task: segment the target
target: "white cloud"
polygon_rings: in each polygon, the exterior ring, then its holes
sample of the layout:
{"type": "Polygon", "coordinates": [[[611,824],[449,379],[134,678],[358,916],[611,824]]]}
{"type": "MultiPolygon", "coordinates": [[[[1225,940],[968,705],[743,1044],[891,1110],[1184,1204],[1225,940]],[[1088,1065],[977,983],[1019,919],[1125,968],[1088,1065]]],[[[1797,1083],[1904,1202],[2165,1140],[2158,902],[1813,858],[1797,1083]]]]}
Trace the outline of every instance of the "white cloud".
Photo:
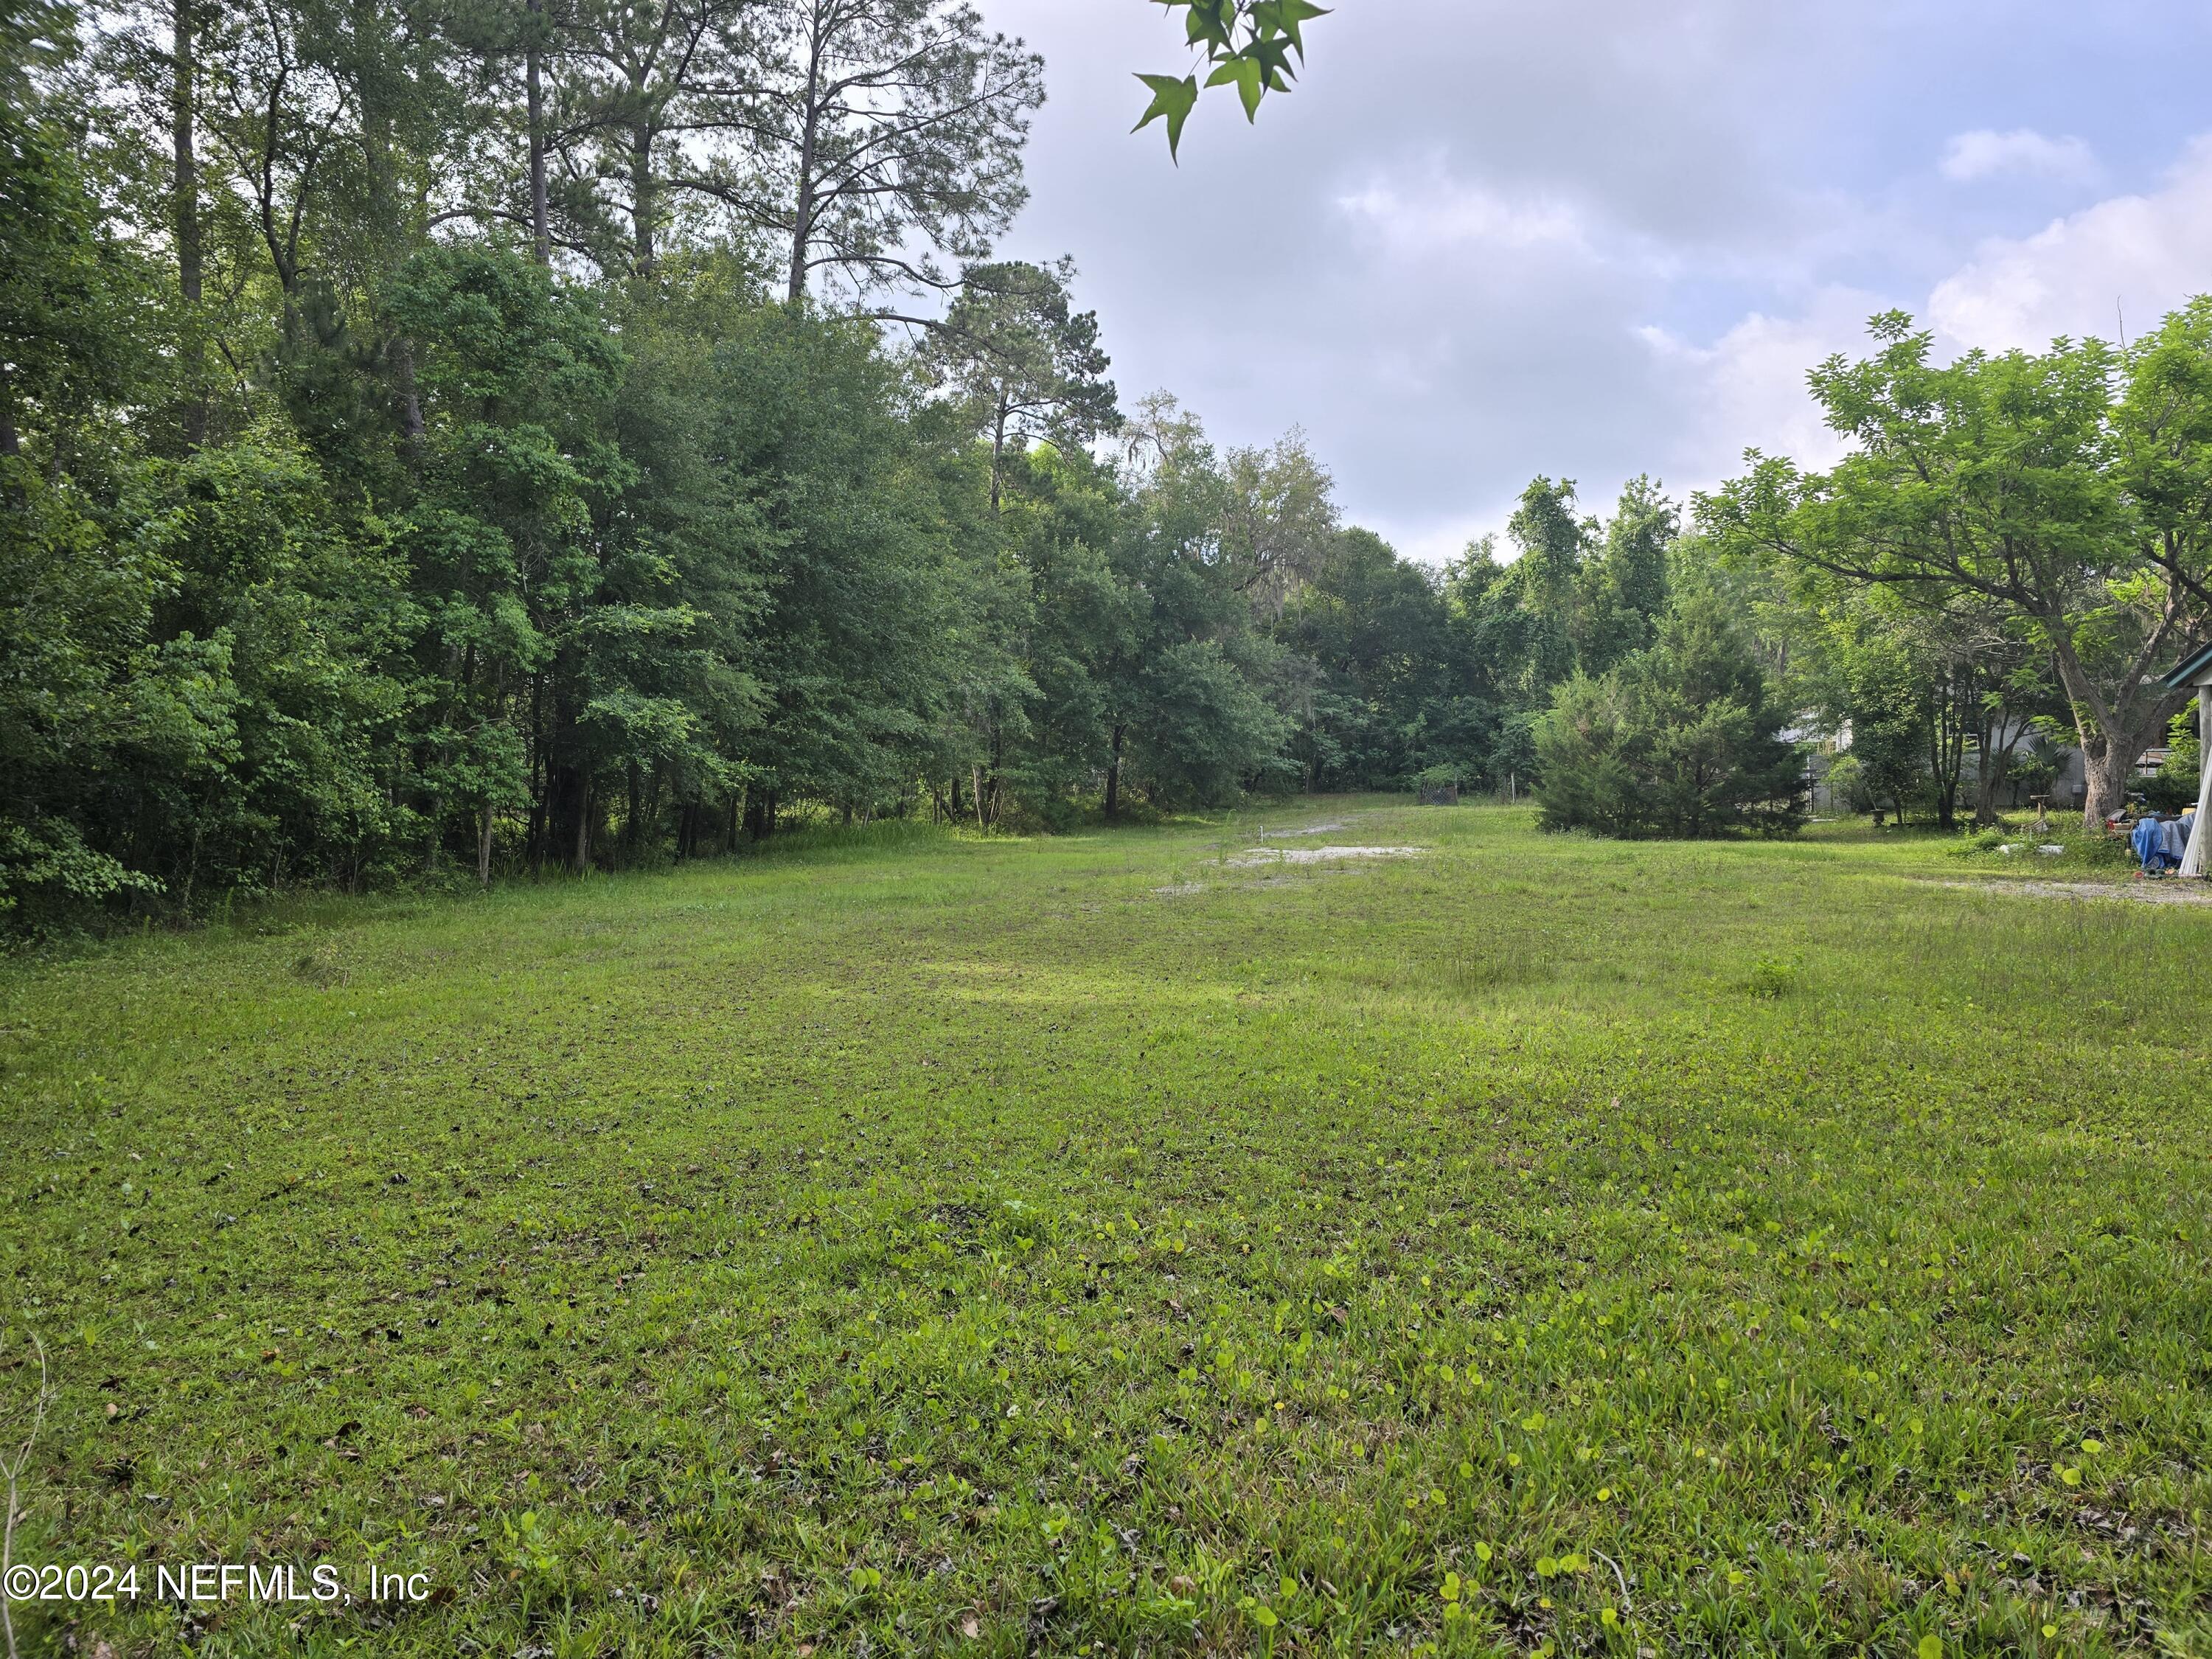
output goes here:
{"type": "Polygon", "coordinates": [[[1677,387],[1680,422],[1669,438],[1671,482],[1681,495],[1712,486],[1738,470],[1742,452],[1753,447],[1816,468],[1830,465],[1845,452],[1846,441],[1826,426],[1807,386],[1808,372],[1831,356],[1863,347],[1866,319],[1882,308],[1879,295],[1836,286],[1820,291],[1802,315],[1783,319],[1754,313],[1735,324],[1709,347],[1694,346],[1659,328],[1638,331],[1662,374],[1677,387]]]}
{"type": "Polygon", "coordinates": [[[2212,136],[2192,140],[2160,190],[2112,198],[2054,222],[2033,236],[1984,241],[1970,263],[1935,286],[1926,309],[1927,319],[1941,335],[1962,346],[2038,349],[2060,335],[2112,337],[2124,311],[2131,334],[2212,285],[2212,136]]]}
{"type": "MultiPolygon", "coordinates": [[[[2190,143],[2159,190],[2114,198],[2057,220],[2029,237],[1985,240],[1969,262],[1935,283],[1918,314],[1936,335],[1939,351],[2045,348],[2054,337],[2112,336],[2124,307],[2131,336],[2212,284],[2212,136],[2190,143]]],[[[1674,384],[1680,422],[1670,438],[1674,476],[1686,492],[1735,471],[1740,451],[1750,445],[1816,468],[1833,465],[1848,445],[1825,425],[1806,387],[1807,372],[1832,353],[1863,354],[1869,349],[1864,321],[1893,301],[1871,290],[1837,285],[1821,289],[1792,316],[1750,313],[1705,347],[1655,327],[1638,331],[1660,373],[1674,384]]]]}
{"type": "Polygon", "coordinates": [[[1173,21],[1135,0],[979,0],[995,25],[1030,35],[1051,63],[1052,94],[1029,151],[1033,197],[1007,254],[1076,257],[1124,392],[1171,386],[1221,442],[1261,443],[1300,423],[1337,475],[1347,514],[1431,559],[1499,525],[1533,473],[1574,477],[1592,510],[1607,511],[1622,478],[1649,470],[1678,495],[1733,474],[1747,445],[1821,465],[1836,449],[1803,386],[1806,371],[1833,350],[1864,353],[1866,316],[1897,306],[1947,325],[1945,343],[2112,329],[2113,289],[2124,292],[2130,331],[2212,276],[2212,246],[2154,222],[2200,209],[2147,169],[2178,154],[2212,33],[2212,9],[2153,0],[2087,9],[2051,0],[1974,0],[1936,9],[1904,0],[1684,0],[1655,8],[1646,0],[1369,0],[1314,27],[1308,72],[1249,127],[1232,97],[1210,96],[1170,166],[1158,127],[1128,134],[1142,95],[1130,73],[1181,63],[1173,21]],[[2149,193],[2138,226],[2110,203],[2030,236],[2053,206],[2071,205],[2098,171],[2149,193]]]}
{"type": "Polygon", "coordinates": [[[1547,243],[1579,248],[1587,245],[1579,215],[1563,203],[1535,199],[1515,202],[1489,189],[1452,179],[1438,166],[1416,185],[1407,188],[1380,176],[1356,192],[1338,197],[1337,207],[1369,228],[1397,252],[1429,252],[1464,246],[1524,249],[1547,243]]]}
{"type": "Polygon", "coordinates": [[[2027,128],[2002,132],[1982,129],[1957,134],[1949,140],[1939,167],[1942,176],[1954,182],[1970,183],[2007,173],[2021,173],[2071,182],[2087,182],[2099,176],[2098,164],[2088,145],[2078,137],[2051,137],[2027,128]]]}

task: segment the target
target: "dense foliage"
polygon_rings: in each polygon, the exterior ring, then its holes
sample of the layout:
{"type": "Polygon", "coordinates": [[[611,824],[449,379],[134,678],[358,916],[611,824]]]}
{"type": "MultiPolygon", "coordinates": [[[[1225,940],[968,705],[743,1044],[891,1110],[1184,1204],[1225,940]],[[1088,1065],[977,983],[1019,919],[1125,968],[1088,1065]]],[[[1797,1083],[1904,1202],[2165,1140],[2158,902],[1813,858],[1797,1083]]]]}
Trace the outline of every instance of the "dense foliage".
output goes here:
{"type": "MultiPolygon", "coordinates": [[[[1814,386],[1860,451],[1825,478],[1771,460],[1702,506],[1707,535],[1684,538],[1675,506],[1639,478],[1601,523],[1565,480],[1535,479],[1510,517],[1509,560],[1486,538],[1438,572],[1341,523],[1327,469],[1295,433],[1268,448],[1221,448],[1165,393],[1125,409],[1070,267],[997,259],[992,245],[1025,198],[1021,152],[1042,66],[957,0],[676,0],[607,9],[577,0],[491,0],[434,13],[384,0],[230,11],[173,0],[89,20],[18,9],[0,34],[0,916],[16,933],[201,908],[235,893],[646,864],[764,839],[795,813],[1041,825],[1221,801],[1253,789],[1525,785],[1605,702],[1607,730],[1677,731],[1674,587],[1726,562],[1753,638],[1741,764],[1767,779],[1779,707],[1855,732],[1859,793],[1948,821],[1969,787],[1979,817],[2062,728],[2090,755],[2097,805],[2177,709],[2154,672],[2206,629],[2209,312],[2195,307],[2124,355],[2093,344],[1937,368],[1901,319],[1882,319],[1877,358],[1822,368],[1814,386]]],[[[1565,820],[1655,833],[1788,819],[1683,782],[1660,746],[1641,747],[1613,808],[1561,807],[1565,820]]],[[[1203,10],[1221,62],[1295,50],[1300,7],[1203,10]]]]}
{"type": "Polygon", "coordinates": [[[1042,83],[1035,56],[944,0],[597,7],[557,0],[423,12],[380,2],[233,11],[180,1],[89,21],[22,12],[8,36],[0,402],[0,908],[15,932],[203,908],[234,893],[645,864],[766,838],[793,814],[948,816],[988,827],[1214,803],[1255,788],[1526,780],[1534,720],[1559,681],[1646,644],[1662,610],[1674,509],[1639,483],[1607,532],[1576,519],[1571,486],[1538,481],[1512,525],[1523,559],[1501,566],[1485,547],[1437,574],[1340,522],[1328,471],[1295,434],[1268,449],[1221,449],[1164,393],[1124,411],[1071,269],[994,259],[990,244],[1024,200],[1020,148],[1042,83]]]}
{"type": "Polygon", "coordinates": [[[1537,728],[1543,821],[1553,829],[1588,829],[1621,836],[1697,837],[1748,828],[1770,830],[1795,828],[1802,819],[1805,793],[1803,761],[1783,733],[1789,714],[1774,699],[1766,674],[1734,614],[1734,600],[1712,586],[1686,593],[1661,624],[1655,643],[1625,657],[1596,678],[1580,673],[1563,689],[1537,728]]]}
{"type": "Polygon", "coordinates": [[[2100,342],[2057,340],[2046,352],[1969,353],[1939,365],[1929,335],[1897,313],[1873,319],[1875,353],[1861,362],[1835,357],[1809,377],[1831,425],[1853,441],[1852,453],[1824,475],[1753,453],[1751,470],[1700,507],[1721,546],[1772,579],[1790,622],[1780,632],[1814,648],[1826,702],[1868,734],[1863,762],[1876,797],[1901,805],[1917,779],[1930,785],[1940,822],[1949,823],[1970,753],[1979,781],[1977,815],[1985,817],[2013,753],[2030,734],[2063,728],[2081,750],[2087,774],[2085,814],[2092,823],[2123,804],[2140,760],[2187,700],[2160,677],[2212,637],[2212,300],[2198,299],[2122,351],[2100,342]]]}

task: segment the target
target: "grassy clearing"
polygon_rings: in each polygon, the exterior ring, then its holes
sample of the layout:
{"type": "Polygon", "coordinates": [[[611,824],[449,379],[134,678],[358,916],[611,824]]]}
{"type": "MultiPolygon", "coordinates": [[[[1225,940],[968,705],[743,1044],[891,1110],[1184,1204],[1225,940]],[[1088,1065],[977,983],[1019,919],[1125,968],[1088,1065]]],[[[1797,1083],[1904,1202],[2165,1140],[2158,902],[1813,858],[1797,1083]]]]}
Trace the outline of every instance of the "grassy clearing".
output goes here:
{"type": "Polygon", "coordinates": [[[532,1655],[1106,1651],[2051,1652],[2206,1651],[2211,1105],[2212,916],[2191,908],[1983,897],[1936,843],[1822,829],[1787,845],[1622,846],[1540,836],[1522,811],[1312,803],[1238,823],[1015,843],[885,832],[758,860],[424,905],[334,904],[219,935],[155,939],[10,973],[0,989],[8,1398],[27,1394],[22,1332],[42,1333],[61,1383],[17,1552],[32,1561],[287,1562],[428,1573],[427,1604],[64,1607],[29,1638],[153,1651],[532,1655]],[[1231,866],[1256,830],[1356,814],[1328,843],[1424,846],[1425,856],[1339,868],[1231,866]]]}

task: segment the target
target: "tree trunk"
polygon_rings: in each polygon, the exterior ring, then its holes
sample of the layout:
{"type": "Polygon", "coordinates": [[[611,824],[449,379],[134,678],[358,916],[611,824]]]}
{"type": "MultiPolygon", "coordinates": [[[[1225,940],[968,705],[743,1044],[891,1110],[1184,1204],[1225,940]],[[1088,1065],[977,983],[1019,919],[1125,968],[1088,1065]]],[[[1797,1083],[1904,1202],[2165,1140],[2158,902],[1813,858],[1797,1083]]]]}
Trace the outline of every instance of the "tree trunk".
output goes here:
{"type": "Polygon", "coordinates": [[[1995,741],[1995,726],[1986,724],[1978,736],[1977,752],[1977,785],[1973,824],[1979,829],[1996,823],[1996,794],[2002,785],[2009,749],[1999,751],[1995,741]]]}
{"type": "Polygon", "coordinates": [[[756,787],[748,792],[744,816],[744,825],[748,836],[756,843],[764,842],[772,836],[775,830],[775,802],[774,791],[762,787],[756,787]]]}
{"type": "Polygon", "coordinates": [[[481,811],[477,866],[480,885],[489,889],[494,830],[494,810],[492,805],[487,801],[481,811]]]}
{"type": "Polygon", "coordinates": [[[531,809],[527,834],[527,855],[533,877],[541,872],[550,831],[550,794],[554,775],[548,754],[543,714],[544,674],[532,674],[530,721],[531,809]]]}
{"type": "Polygon", "coordinates": [[[2138,721],[2108,733],[2081,716],[2077,704],[2077,731],[2081,732],[2087,789],[2084,810],[2084,827],[2100,830],[2107,817],[2124,808],[2137,758],[2165,730],[2168,716],[2167,706],[2161,702],[2138,721]]]}
{"type": "Polygon", "coordinates": [[[530,186],[533,258],[541,266],[550,265],[550,240],[542,82],[542,43],[539,33],[544,11],[544,0],[528,0],[526,68],[530,186]]]}
{"type": "Polygon", "coordinates": [[[1977,795],[1975,817],[1976,827],[1994,826],[1999,820],[1996,798],[2008,780],[2010,759],[2026,727],[2014,722],[2011,710],[2001,704],[1993,716],[1985,713],[1978,735],[1977,795]]]}
{"type": "Polygon", "coordinates": [[[2144,744],[2141,737],[2130,740],[2127,733],[2116,739],[2100,734],[2084,739],[2083,750],[2086,790],[2084,827],[2101,828],[2106,819],[2124,808],[2134,761],[2144,744]]]}
{"type": "Polygon", "coordinates": [[[419,399],[411,343],[402,335],[392,342],[391,359],[398,394],[399,421],[404,453],[410,471],[419,470],[425,424],[419,399]]]}
{"type": "Polygon", "coordinates": [[[991,746],[990,769],[984,781],[984,787],[981,793],[986,796],[988,823],[994,826],[1001,814],[1004,790],[1001,769],[1003,763],[1003,727],[994,722],[991,746]]]}
{"type": "Polygon", "coordinates": [[[655,189],[651,167],[653,131],[650,125],[641,123],[631,129],[631,185],[634,236],[634,267],[637,276],[651,276],[654,264],[654,237],[655,189]]]}
{"type": "Polygon", "coordinates": [[[574,866],[580,874],[588,870],[591,858],[591,793],[588,778],[579,773],[578,778],[574,866]]]}
{"type": "Polygon", "coordinates": [[[998,402],[993,439],[990,481],[990,505],[994,516],[1001,512],[1002,464],[1008,416],[1006,395],[1002,388],[998,402]]]}
{"type": "Polygon", "coordinates": [[[1103,804],[1103,815],[1109,820],[1118,817],[1123,745],[1126,726],[1117,723],[1113,729],[1111,739],[1111,758],[1107,775],[1103,804]]]}
{"type": "Polygon", "coordinates": [[[808,43],[809,64],[793,220],[793,240],[787,279],[787,301],[795,305],[805,298],[807,290],[808,256],[811,247],[816,184],[814,172],[820,115],[820,77],[826,44],[821,37],[821,20],[818,9],[808,43]]]}
{"type": "Polygon", "coordinates": [[[191,0],[173,0],[173,200],[179,293],[185,305],[184,364],[186,383],[181,426],[186,447],[196,449],[205,441],[209,412],[204,389],[205,349],[198,313],[203,290],[203,255],[198,210],[198,186],[195,142],[196,80],[196,23],[191,0]]]}
{"type": "Polygon", "coordinates": [[[2092,830],[2101,830],[2106,819],[2123,808],[2135,762],[2144,748],[2163,732],[2171,711],[2181,705],[2179,698],[2155,699],[2146,712],[2135,703],[2143,683],[2136,679],[2124,688],[2121,704],[2137,706],[2137,718],[2130,721],[2120,716],[2091,684],[2065,635],[2056,631],[2063,618],[2043,618],[2054,632],[2053,659],[2074,714],[2084,761],[2085,781],[2084,826],[2092,830]]]}

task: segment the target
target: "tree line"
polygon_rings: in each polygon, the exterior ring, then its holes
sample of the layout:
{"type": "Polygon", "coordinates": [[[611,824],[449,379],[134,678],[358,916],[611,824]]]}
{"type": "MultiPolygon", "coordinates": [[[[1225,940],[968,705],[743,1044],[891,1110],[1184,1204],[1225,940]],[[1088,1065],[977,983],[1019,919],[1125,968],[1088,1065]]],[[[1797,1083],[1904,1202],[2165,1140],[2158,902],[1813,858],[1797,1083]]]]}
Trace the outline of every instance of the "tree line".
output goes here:
{"type": "Polygon", "coordinates": [[[0,38],[0,904],[16,931],[200,908],[232,893],[652,863],[770,838],[795,813],[1049,824],[1222,800],[1249,788],[1398,781],[1426,767],[1510,768],[1526,744],[1527,678],[1485,653],[1515,580],[1481,561],[1439,580],[1340,523],[1327,471],[1295,435],[1267,449],[1222,448],[1164,395],[1124,410],[1069,268],[996,259],[993,245],[1024,200],[1021,145],[1042,90],[1039,60],[957,0],[320,0],[256,7],[167,0],[84,21],[60,6],[11,9],[0,38]]]}
{"type": "Polygon", "coordinates": [[[1638,834],[1788,827],[1802,772],[1784,728],[1810,708],[1851,722],[1875,784],[1952,811],[1965,763],[2067,726],[2091,758],[2094,811],[2174,709],[2154,671],[2203,636],[2204,310],[2196,307],[2122,353],[2091,343],[1938,367],[1903,319],[1882,319],[1877,355],[1814,376],[1854,456],[1821,476],[1753,455],[1747,476],[1682,512],[1647,479],[1594,518],[1564,479],[1532,482],[1505,532],[1433,571],[1341,521],[1327,469],[1296,434],[1267,448],[1220,447],[1165,393],[1125,408],[1071,267],[1000,259],[994,245],[1024,199],[1021,153],[1042,65],[959,0],[330,0],[257,7],[170,0],[136,10],[11,9],[0,45],[0,912],[16,932],[201,908],[228,893],[650,864],[767,840],[795,814],[1046,826],[1227,800],[1247,790],[1545,782],[1553,821],[1638,834]]]}
{"type": "Polygon", "coordinates": [[[2166,685],[2166,673],[2212,640],[2212,300],[2197,299],[2129,345],[2060,338],[2041,351],[1971,351],[1939,362],[1931,335],[1897,312],[1873,318],[1868,356],[1832,357],[1808,374],[1808,387],[1848,453],[1824,472],[1751,450],[1742,475],[1697,498],[1675,568],[1698,573],[1652,649],[1611,671],[1570,675],[1537,729],[1547,818],[1555,824],[1635,834],[1789,828],[1803,816],[1808,772],[1788,739],[1846,741],[1830,778],[1844,804],[1954,828],[1962,817],[1986,825],[2020,789],[2048,788],[2065,750],[2078,750],[2085,775],[2083,818],[2094,829],[2140,791],[2172,800],[2197,794],[2192,693],[2166,685]],[[2162,777],[2139,778],[2140,762],[2173,734],[2173,759],[2162,777]]]}

